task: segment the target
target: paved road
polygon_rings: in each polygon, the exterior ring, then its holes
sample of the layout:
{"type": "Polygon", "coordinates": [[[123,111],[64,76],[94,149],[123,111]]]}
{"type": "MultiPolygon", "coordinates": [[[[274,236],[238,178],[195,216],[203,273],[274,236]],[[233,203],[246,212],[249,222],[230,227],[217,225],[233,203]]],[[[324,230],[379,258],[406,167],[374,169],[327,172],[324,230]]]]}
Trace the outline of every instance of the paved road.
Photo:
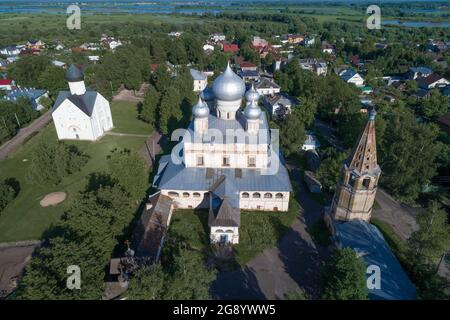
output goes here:
{"type": "Polygon", "coordinates": [[[0,160],[3,160],[18,149],[30,135],[41,130],[44,126],[48,124],[51,119],[51,109],[37,119],[32,122],[29,126],[23,128],[10,140],[1,146],[0,147],[0,160]]]}
{"type": "Polygon", "coordinates": [[[417,229],[417,225],[415,219],[419,209],[412,208],[406,205],[402,204],[398,202],[394,199],[382,189],[377,190],[376,200],[380,207],[380,208],[373,209],[373,213],[372,216],[381,220],[391,225],[398,235],[404,240],[408,239],[412,232],[417,229]]]}
{"type": "MultiPolygon", "coordinates": [[[[319,292],[319,267],[321,263],[328,255],[328,249],[315,246],[306,228],[313,225],[317,220],[322,218],[323,208],[310,197],[303,183],[299,184],[300,191],[297,199],[301,205],[301,209],[291,228],[275,248],[268,249],[252,260],[244,267],[238,270],[220,273],[212,287],[212,294],[215,299],[283,299],[285,294],[302,288],[311,298],[318,298],[319,292]]],[[[300,173],[298,169],[292,171],[294,181],[300,182],[300,173]]]]}

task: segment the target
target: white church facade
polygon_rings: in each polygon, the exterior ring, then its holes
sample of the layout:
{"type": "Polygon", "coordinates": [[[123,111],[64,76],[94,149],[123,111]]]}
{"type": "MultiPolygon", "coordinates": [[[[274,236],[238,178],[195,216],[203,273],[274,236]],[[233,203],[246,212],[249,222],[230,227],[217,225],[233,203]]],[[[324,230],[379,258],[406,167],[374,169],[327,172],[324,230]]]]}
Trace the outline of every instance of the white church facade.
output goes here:
{"type": "Polygon", "coordinates": [[[235,244],[239,242],[240,210],[265,211],[287,211],[289,207],[289,200],[292,189],[287,171],[280,156],[276,143],[271,143],[274,136],[269,127],[266,115],[258,106],[259,94],[253,87],[247,91],[243,80],[228,67],[214,82],[212,88],[208,87],[201,93],[198,103],[193,107],[193,120],[183,135],[182,140],[175,148],[171,155],[166,155],[161,158],[153,185],[173,200],[176,208],[209,208],[210,241],[214,242],[235,244]],[[244,96],[246,104],[245,108],[241,107],[244,96]]]}
{"type": "Polygon", "coordinates": [[[57,98],[52,111],[52,116],[59,140],[84,140],[95,141],[102,137],[105,133],[113,128],[112,117],[109,102],[100,93],[86,89],[84,81],[84,76],[81,70],[72,65],[67,72],[67,78],[70,90],[60,92],[57,98]]]}

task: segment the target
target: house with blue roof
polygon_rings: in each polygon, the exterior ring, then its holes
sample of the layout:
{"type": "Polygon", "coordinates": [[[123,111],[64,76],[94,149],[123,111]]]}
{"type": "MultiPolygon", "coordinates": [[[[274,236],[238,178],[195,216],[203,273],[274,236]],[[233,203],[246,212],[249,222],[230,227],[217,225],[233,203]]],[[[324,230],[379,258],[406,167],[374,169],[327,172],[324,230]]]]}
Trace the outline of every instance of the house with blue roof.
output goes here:
{"type": "Polygon", "coordinates": [[[44,98],[48,98],[48,91],[43,89],[27,88],[17,88],[12,90],[7,91],[3,99],[5,100],[14,102],[23,97],[27,98],[30,102],[32,107],[35,111],[39,111],[45,108],[42,104],[41,99],[44,98]]]}
{"type": "Polygon", "coordinates": [[[353,84],[358,87],[360,87],[364,86],[364,80],[362,76],[354,70],[352,69],[345,69],[339,73],[339,77],[344,81],[347,83],[352,84],[353,84]]]}

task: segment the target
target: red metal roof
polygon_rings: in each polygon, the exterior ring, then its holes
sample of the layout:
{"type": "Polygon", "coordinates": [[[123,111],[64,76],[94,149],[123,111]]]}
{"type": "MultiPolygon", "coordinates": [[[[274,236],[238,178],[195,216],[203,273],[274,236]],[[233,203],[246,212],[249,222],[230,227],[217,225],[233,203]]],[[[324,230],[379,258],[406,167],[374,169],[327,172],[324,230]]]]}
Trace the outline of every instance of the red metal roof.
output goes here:
{"type": "Polygon", "coordinates": [[[228,44],[224,43],[223,46],[223,52],[235,52],[239,51],[239,48],[237,44],[228,44]]]}
{"type": "Polygon", "coordinates": [[[13,81],[14,80],[8,79],[0,79],[0,85],[11,85],[13,81]]]}

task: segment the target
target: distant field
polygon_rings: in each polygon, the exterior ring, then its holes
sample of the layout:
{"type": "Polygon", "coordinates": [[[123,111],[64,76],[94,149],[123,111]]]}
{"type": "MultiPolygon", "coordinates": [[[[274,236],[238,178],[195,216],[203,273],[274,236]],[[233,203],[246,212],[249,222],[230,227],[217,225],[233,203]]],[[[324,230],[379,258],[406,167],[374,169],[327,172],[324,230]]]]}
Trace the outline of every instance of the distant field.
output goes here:
{"type": "MultiPolygon", "coordinates": [[[[43,131],[31,139],[11,157],[0,162],[0,179],[15,177],[20,183],[21,190],[18,196],[0,215],[0,242],[35,239],[39,239],[50,226],[58,221],[64,211],[68,209],[76,194],[85,188],[90,173],[96,172],[107,171],[106,157],[113,148],[126,148],[137,151],[141,150],[146,138],[134,137],[105,136],[98,142],[76,141],[70,141],[66,143],[75,145],[82,151],[90,156],[88,163],[78,172],[67,177],[58,186],[36,185],[31,184],[27,177],[30,162],[25,160],[29,160],[31,154],[40,139],[51,140],[57,140],[56,132],[52,122],[43,131]],[[57,191],[63,191],[67,193],[67,200],[54,207],[41,208],[39,202],[46,194],[57,191]]],[[[130,133],[143,132],[142,122],[136,119],[134,112],[135,108],[134,104],[122,102],[112,104],[113,122],[121,128],[121,132],[130,133]],[[133,126],[142,131],[132,131],[133,126]],[[129,115],[125,110],[130,111],[129,115]]],[[[148,128],[146,132],[151,135],[152,129],[148,128]]]]}

